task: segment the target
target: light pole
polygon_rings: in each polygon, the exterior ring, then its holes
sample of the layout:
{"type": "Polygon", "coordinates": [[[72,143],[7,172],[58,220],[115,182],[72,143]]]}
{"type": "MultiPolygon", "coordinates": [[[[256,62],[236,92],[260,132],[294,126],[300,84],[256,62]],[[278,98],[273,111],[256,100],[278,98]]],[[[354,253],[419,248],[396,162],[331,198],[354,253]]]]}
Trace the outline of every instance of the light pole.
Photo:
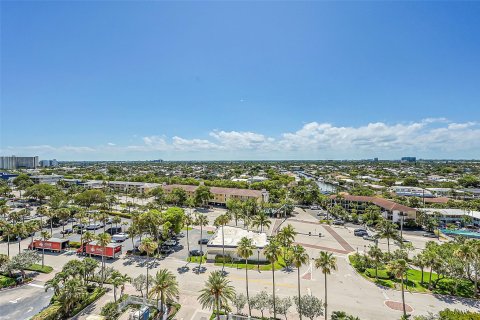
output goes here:
{"type": "Polygon", "coordinates": [[[260,272],[259,265],[259,259],[260,249],[261,248],[257,247],[257,271],[260,272]]]}

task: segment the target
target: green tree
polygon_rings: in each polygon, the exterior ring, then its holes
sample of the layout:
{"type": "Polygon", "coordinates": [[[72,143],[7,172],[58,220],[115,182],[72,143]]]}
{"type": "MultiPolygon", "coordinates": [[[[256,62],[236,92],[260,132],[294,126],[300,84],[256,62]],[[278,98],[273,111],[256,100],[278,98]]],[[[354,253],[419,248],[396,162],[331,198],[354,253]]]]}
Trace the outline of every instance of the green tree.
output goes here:
{"type": "Polygon", "coordinates": [[[399,237],[398,230],[397,232],[398,227],[396,224],[391,222],[387,220],[381,220],[381,221],[377,226],[378,232],[376,236],[379,238],[383,239],[387,239],[387,245],[388,253],[390,253],[390,239],[398,239],[399,237]]]}
{"type": "MultiPolygon", "coordinates": [[[[323,315],[324,314],[323,309],[323,304],[321,300],[316,297],[312,295],[304,295],[301,299],[301,310],[297,300],[295,300],[295,301],[297,305],[297,312],[310,319],[311,320],[313,320],[318,317],[323,315]]],[[[326,316],[326,311],[325,314],[326,316]]]]}
{"type": "Polygon", "coordinates": [[[381,250],[378,246],[371,246],[368,252],[368,255],[372,260],[374,264],[375,268],[375,277],[378,281],[378,269],[382,262],[384,256],[382,251],[381,250]]]}
{"type": "Polygon", "coordinates": [[[46,231],[41,231],[42,247],[42,268],[44,267],[44,263],[45,247],[44,243],[45,245],[46,240],[50,239],[51,235],[46,231]]]}
{"type": "Polygon", "coordinates": [[[328,311],[327,306],[328,308],[327,299],[327,275],[332,273],[330,272],[337,270],[337,266],[336,257],[334,257],[332,253],[324,252],[326,251],[321,251],[318,258],[316,259],[315,260],[315,266],[318,270],[319,267],[324,275],[325,283],[325,319],[327,319],[328,311]]]}
{"type": "Polygon", "coordinates": [[[228,214],[222,214],[215,219],[214,224],[217,227],[221,227],[222,237],[222,270],[224,270],[225,264],[225,251],[224,232],[224,227],[230,220],[230,218],[228,214]]]}
{"type": "Polygon", "coordinates": [[[251,318],[251,307],[249,295],[248,284],[248,259],[253,255],[253,251],[255,248],[252,239],[246,238],[248,237],[245,237],[241,238],[237,245],[237,255],[240,257],[245,259],[245,268],[246,290],[247,300],[249,311],[249,315],[251,318]]]}
{"type": "Polygon", "coordinates": [[[228,301],[234,301],[235,297],[235,291],[229,280],[219,271],[213,271],[209,276],[208,280],[205,283],[205,288],[200,291],[201,293],[198,299],[203,308],[215,308],[217,320],[221,319],[220,318],[220,308],[223,306],[228,306],[228,301]]]}
{"type": "Polygon", "coordinates": [[[99,244],[102,248],[103,254],[102,253],[102,257],[101,280],[102,278],[101,285],[103,286],[105,279],[105,263],[106,247],[111,241],[111,235],[107,233],[102,233],[98,235],[97,234],[97,238],[98,246],[99,244]]]}
{"type": "Polygon", "coordinates": [[[387,265],[387,269],[390,273],[394,275],[395,278],[400,279],[401,284],[402,300],[402,304],[404,317],[407,317],[405,301],[404,288],[404,277],[406,274],[409,268],[407,261],[403,259],[398,259],[393,261],[392,261],[387,265]]]}
{"type": "Polygon", "coordinates": [[[263,228],[269,228],[271,224],[271,221],[268,216],[263,210],[253,217],[252,226],[256,227],[260,227],[260,231],[263,232],[263,228]]]}
{"type": "Polygon", "coordinates": [[[275,294],[276,296],[275,287],[275,264],[278,260],[278,259],[282,252],[282,249],[280,244],[276,238],[274,238],[270,240],[270,242],[264,248],[264,254],[267,259],[271,264],[272,272],[272,281],[273,287],[272,294],[273,298],[272,301],[273,305],[274,319],[276,319],[276,301],[275,294]]]}
{"type": "Polygon", "coordinates": [[[153,280],[152,288],[150,294],[155,297],[156,295],[157,303],[160,297],[161,306],[160,309],[164,313],[164,305],[166,304],[167,300],[170,301],[174,300],[179,294],[178,283],[174,274],[170,271],[166,269],[160,269],[156,274],[153,280]]]}
{"type": "Polygon", "coordinates": [[[146,267],[146,272],[147,270],[146,277],[146,295],[148,298],[149,294],[149,256],[153,254],[158,247],[158,243],[153,240],[154,239],[148,238],[144,238],[146,239],[143,239],[139,247],[140,252],[145,252],[147,256],[146,267]]]}
{"type": "MultiPolygon", "coordinates": [[[[208,217],[202,214],[198,214],[196,218],[196,225],[200,226],[201,236],[200,238],[203,239],[203,227],[208,225],[208,217]]],[[[198,270],[200,270],[203,257],[200,257],[199,261],[199,265],[198,270]]],[[[203,252],[203,245],[201,241],[200,244],[200,251],[203,252]]]]}
{"type": "MultiPolygon", "coordinates": [[[[301,311],[301,298],[300,277],[300,270],[301,266],[307,264],[309,260],[309,257],[304,247],[300,245],[296,245],[292,247],[292,261],[294,265],[297,269],[297,276],[298,298],[298,307],[301,311]]],[[[302,319],[302,312],[300,311],[299,314],[300,316],[300,320],[302,319]]]]}
{"type": "Polygon", "coordinates": [[[198,206],[204,206],[208,204],[209,200],[213,198],[213,195],[210,190],[210,187],[202,185],[198,187],[195,191],[194,198],[195,204],[198,206]]]}

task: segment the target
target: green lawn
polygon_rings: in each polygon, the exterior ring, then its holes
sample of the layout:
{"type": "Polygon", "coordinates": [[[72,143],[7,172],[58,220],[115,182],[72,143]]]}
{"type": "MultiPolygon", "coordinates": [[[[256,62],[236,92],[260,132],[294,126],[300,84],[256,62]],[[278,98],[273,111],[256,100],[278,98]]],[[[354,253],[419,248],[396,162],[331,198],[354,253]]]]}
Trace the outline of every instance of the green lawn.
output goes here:
{"type": "Polygon", "coordinates": [[[201,256],[203,257],[197,256],[191,256],[187,258],[187,261],[190,262],[194,262],[198,263],[200,262],[200,258],[202,258],[202,263],[205,263],[206,261],[206,256],[201,256]]]}
{"type": "MultiPolygon", "coordinates": [[[[421,283],[422,271],[414,269],[409,269],[406,279],[404,281],[405,289],[411,292],[427,292],[437,294],[441,294],[452,295],[453,291],[454,291],[455,281],[449,278],[444,278],[439,280],[436,287],[431,290],[428,289],[430,273],[428,272],[423,272],[425,282],[421,283]]],[[[385,268],[379,268],[378,273],[378,280],[375,276],[375,268],[368,268],[363,272],[357,269],[356,269],[358,273],[368,280],[383,286],[400,290],[401,286],[400,280],[390,276],[385,268]]],[[[456,295],[463,297],[467,297],[474,298],[474,286],[469,280],[459,280],[457,283],[457,288],[456,295]]],[[[432,272],[432,283],[438,279],[438,275],[432,272]]],[[[349,256],[350,263],[352,264],[352,256],[349,256]]]]}
{"type": "Polygon", "coordinates": [[[3,288],[11,286],[16,284],[16,281],[12,278],[6,276],[0,275],[0,288],[3,288]]]}
{"type": "Polygon", "coordinates": [[[42,273],[47,273],[47,274],[53,271],[53,268],[50,266],[44,265],[46,266],[42,267],[41,264],[34,264],[25,270],[27,270],[34,271],[42,273]]]}

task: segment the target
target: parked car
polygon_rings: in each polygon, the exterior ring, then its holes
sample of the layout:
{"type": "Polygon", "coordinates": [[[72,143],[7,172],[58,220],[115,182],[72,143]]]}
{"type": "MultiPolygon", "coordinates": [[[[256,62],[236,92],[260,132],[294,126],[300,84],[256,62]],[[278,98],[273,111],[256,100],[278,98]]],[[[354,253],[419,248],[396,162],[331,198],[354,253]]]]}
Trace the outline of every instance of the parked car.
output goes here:
{"type": "Polygon", "coordinates": [[[190,252],[190,256],[202,256],[204,255],[203,251],[197,250],[191,250],[190,252]]]}
{"type": "Polygon", "coordinates": [[[114,234],[112,237],[112,242],[123,242],[129,237],[124,233],[117,233],[119,234],[114,234]]]}
{"type": "Polygon", "coordinates": [[[437,235],[434,233],[426,232],[428,233],[423,233],[423,237],[433,238],[437,238],[437,235]]]}
{"type": "Polygon", "coordinates": [[[112,224],[113,223],[113,219],[112,218],[108,218],[105,222],[105,224],[112,224]]]}
{"type": "Polygon", "coordinates": [[[334,220],[333,223],[333,225],[343,225],[346,223],[342,220],[336,219],[338,220],[334,220]]]}
{"type": "Polygon", "coordinates": [[[363,237],[368,235],[368,232],[365,230],[361,230],[361,229],[359,230],[355,230],[354,233],[355,236],[363,237]]]}
{"type": "Polygon", "coordinates": [[[114,235],[122,232],[122,228],[120,227],[110,227],[105,230],[105,232],[111,235],[114,235]]]}
{"type": "Polygon", "coordinates": [[[160,253],[163,254],[170,254],[174,252],[174,250],[170,247],[166,246],[162,246],[160,249],[160,253]]]}
{"type": "Polygon", "coordinates": [[[102,225],[98,223],[94,224],[90,224],[86,226],[86,229],[89,230],[96,230],[102,227],[102,225]]]}
{"type": "Polygon", "coordinates": [[[168,246],[175,246],[177,245],[177,241],[176,241],[172,239],[168,239],[170,240],[165,240],[167,241],[163,242],[163,245],[168,246]]]}
{"type": "Polygon", "coordinates": [[[198,239],[198,244],[200,244],[204,245],[208,244],[209,240],[210,239],[204,238],[199,240],[198,239]]]}
{"type": "Polygon", "coordinates": [[[69,228],[66,229],[61,231],[60,233],[63,234],[71,234],[73,233],[73,229],[69,228]]]}
{"type": "Polygon", "coordinates": [[[78,220],[75,218],[70,218],[66,221],[70,223],[72,222],[76,222],[78,220]]]}

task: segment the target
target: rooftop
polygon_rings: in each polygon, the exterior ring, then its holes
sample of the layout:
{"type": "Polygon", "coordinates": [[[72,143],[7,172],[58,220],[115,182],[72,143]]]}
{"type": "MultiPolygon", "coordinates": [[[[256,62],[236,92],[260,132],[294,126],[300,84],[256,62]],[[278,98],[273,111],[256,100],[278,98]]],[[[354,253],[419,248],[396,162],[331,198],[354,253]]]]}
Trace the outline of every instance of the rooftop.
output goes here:
{"type": "MultiPolygon", "coordinates": [[[[262,248],[268,244],[267,236],[266,233],[259,232],[253,231],[248,231],[244,229],[236,227],[228,226],[224,226],[224,242],[226,247],[236,247],[241,238],[246,237],[253,240],[254,246],[262,248]]],[[[217,246],[222,246],[222,232],[220,227],[209,241],[208,245],[217,246]]]]}

